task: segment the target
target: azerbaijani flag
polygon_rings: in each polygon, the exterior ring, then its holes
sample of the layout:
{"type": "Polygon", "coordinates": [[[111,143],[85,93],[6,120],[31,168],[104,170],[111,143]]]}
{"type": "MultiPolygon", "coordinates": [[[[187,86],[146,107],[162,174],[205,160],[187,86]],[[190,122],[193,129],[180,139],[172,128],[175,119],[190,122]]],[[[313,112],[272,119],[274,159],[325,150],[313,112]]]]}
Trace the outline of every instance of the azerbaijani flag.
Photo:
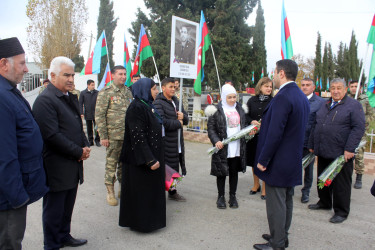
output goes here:
{"type": "Polygon", "coordinates": [[[112,77],[110,67],[108,62],[106,68],[106,69],[101,82],[97,89],[100,91],[100,90],[106,86],[109,86],[113,81],[112,82],[112,77]]]}
{"type": "Polygon", "coordinates": [[[211,44],[210,36],[209,36],[207,24],[204,17],[203,11],[201,9],[201,15],[199,31],[199,38],[200,44],[198,50],[198,58],[197,73],[197,77],[194,82],[194,90],[197,94],[201,95],[201,86],[202,82],[204,79],[204,73],[205,57],[205,53],[209,48],[211,44]]]}
{"type": "Polygon", "coordinates": [[[124,66],[126,69],[126,80],[125,85],[129,87],[132,85],[131,78],[131,70],[132,72],[131,66],[130,55],[128,50],[128,46],[125,35],[124,33],[124,66]]]}
{"type": "Polygon", "coordinates": [[[101,72],[100,71],[101,57],[107,55],[107,49],[106,42],[105,31],[103,31],[96,44],[85,66],[82,70],[80,74],[81,75],[93,74],[97,74],[101,72]]]}
{"type": "Polygon", "coordinates": [[[148,39],[144,28],[143,24],[141,24],[140,34],[139,37],[137,51],[133,67],[130,78],[132,78],[132,76],[136,74],[140,74],[140,70],[142,65],[143,60],[145,60],[148,58],[153,56],[152,50],[148,39]]]}
{"type": "Polygon", "coordinates": [[[369,74],[369,79],[367,93],[365,94],[367,94],[369,98],[369,102],[372,107],[375,107],[375,15],[374,15],[372,23],[369,34],[367,39],[367,43],[372,44],[373,44],[373,51],[372,56],[370,69],[369,74]]]}
{"type": "Polygon", "coordinates": [[[282,59],[291,59],[293,55],[293,51],[292,44],[289,27],[285,9],[284,4],[284,0],[283,0],[282,7],[282,11],[281,30],[281,53],[282,59]]]}
{"type": "Polygon", "coordinates": [[[252,71],[252,81],[254,84],[254,71],[252,71]]]}
{"type": "Polygon", "coordinates": [[[320,90],[322,90],[322,78],[320,76],[320,90]]]}
{"type": "Polygon", "coordinates": [[[317,75],[316,84],[316,88],[319,88],[319,79],[317,75]]]}
{"type": "Polygon", "coordinates": [[[330,83],[329,78],[330,77],[327,77],[327,81],[326,90],[330,89],[329,88],[330,83]]]}
{"type": "Polygon", "coordinates": [[[261,78],[265,77],[264,76],[264,70],[262,66],[262,69],[261,78]]]}

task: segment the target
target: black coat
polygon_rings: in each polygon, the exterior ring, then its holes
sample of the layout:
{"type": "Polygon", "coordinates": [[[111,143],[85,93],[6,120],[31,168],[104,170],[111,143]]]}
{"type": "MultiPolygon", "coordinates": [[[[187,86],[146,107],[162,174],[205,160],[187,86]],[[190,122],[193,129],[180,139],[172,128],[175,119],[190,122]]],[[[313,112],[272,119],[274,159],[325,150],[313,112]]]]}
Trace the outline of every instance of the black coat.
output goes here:
{"type": "Polygon", "coordinates": [[[53,192],[71,189],[76,187],[78,182],[83,183],[83,163],[78,161],[82,155],[83,149],[81,149],[89,144],[83,130],[78,103],[77,96],[70,93],[66,96],[52,84],[49,84],[46,89],[38,96],[34,103],[33,108],[35,119],[39,125],[44,142],[43,158],[47,177],[47,183],[53,192]]]}
{"type": "Polygon", "coordinates": [[[82,116],[83,113],[84,115],[85,120],[95,120],[95,108],[96,104],[97,96],[99,92],[96,90],[88,91],[88,89],[84,89],[80,94],[79,103],[80,112],[82,116]]]}
{"type": "MultiPolygon", "coordinates": [[[[208,132],[208,136],[213,146],[219,141],[221,141],[227,137],[227,132],[226,117],[223,110],[221,102],[217,106],[216,112],[208,118],[207,128],[208,132]]],[[[218,176],[229,176],[229,169],[227,161],[228,146],[226,144],[223,149],[212,155],[211,164],[211,175],[218,176]]],[[[246,142],[245,138],[240,138],[240,151],[241,165],[238,171],[246,172],[246,142]]],[[[247,122],[245,112],[241,106],[237,102],[236,109],[239,114],[240,118],[240,124],[241,130],[247,126],[247,122]]]]}
{"type": "Polygon", "coordinates": [[[308,149],[314,149],[314,154],[327,159],[334,159],[344,154],[344,151],[352,152],[354,153],[356,148],[357,148],[365,131],[365,116],[361,103],[348,96],[345,96],[337,105],[330,109],[332,98],[325,104],[323,104],[316,114],[315,122],[310,135],[308,149]]]}
{"type": "MultiPolygon", "coordinates": [[[[165,130],[165,138],[164,136],[165,146],[164,150],[165,152],[165,163],[178,172],[179,172],[179,161],[178,138],[178,129],[180,129],[182,161],[181,166],[183,175],[186,175],[186,172],[184,156],[184,148],[183,129],[180,122],[178,121],[177,116],[176,109],[178,112],[179,108],[179,101],[174,95],[172,99],[177,108],[175,108],[171,101],[166,98],[161,92],[156,98],[153,104],[154,104],[157,110],[162,117],[163,121],[163,125],[165,130]]],[[[184,126],[188,124],[188,115],[182,106],[182,112],[184,115],[183,122],[184,126]]]]}
{"type": "Polygon", "coordinates": [[[165,188],[165,171],[162,134],[162,127],[151,108],[138,99],[134,99],[127,110],[125,121],[125,129],[124,140],[121,157],[123,165],[122,193],[121,193],[119,225],[125,227],[129,227],[135,230],[143,232],[149,232],[166,226],[166,211],[165,188]],[[161,166],[156,170],[149,169],[158,160],[161,166]]]}
{"type": "MultiPolygon", "coordinates": [[[[264,110],[272,99],[272,95],[267,99],[263,101],[259,100],[259,96],[254,96],[248,100],[247,105],[248,109],[248,113],[246,115],[248,123],[250,125],[251,121],[255,120],[259,121],[262,117],[263,113],[264,110]]],[[[258,139],[259,134],[256,134],[253,139],[247,142],[246,148],[247,166],[251,166],[253,167],[254,165],[256,150],[258,139]]]]}

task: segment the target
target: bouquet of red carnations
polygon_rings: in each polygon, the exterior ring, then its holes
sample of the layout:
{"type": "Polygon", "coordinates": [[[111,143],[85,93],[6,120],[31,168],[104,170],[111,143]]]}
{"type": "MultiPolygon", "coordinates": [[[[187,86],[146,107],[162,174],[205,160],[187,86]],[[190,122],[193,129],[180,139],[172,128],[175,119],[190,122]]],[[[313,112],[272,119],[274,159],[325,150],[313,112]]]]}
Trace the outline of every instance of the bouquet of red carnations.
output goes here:
{"type": "MultiPolygon", "coordinates": [[[[341,170],[344,164],[345,164],[345,160],[344,155],[341,155],[332,162],[321,174],[318,178],[318,187],[321,189],[325,187],[326,186],[330,186],[332,182],[337,175],[341,170]]],[[[366,141],[361,141],[358,147],[356,148],[355,153],[357,153],[360,148],[365,146],[366,145],[366,141]]]]}

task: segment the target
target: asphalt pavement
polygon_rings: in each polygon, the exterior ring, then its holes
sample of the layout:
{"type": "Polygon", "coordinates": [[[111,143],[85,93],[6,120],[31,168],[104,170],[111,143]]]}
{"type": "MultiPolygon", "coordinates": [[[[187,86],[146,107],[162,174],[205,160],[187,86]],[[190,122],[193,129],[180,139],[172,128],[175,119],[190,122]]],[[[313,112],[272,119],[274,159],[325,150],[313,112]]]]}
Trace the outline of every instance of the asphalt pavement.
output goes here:
{"type": "MultiPolygon", "coordinates": [[[[216,184],[216,178],[210,175],[210,159],[206,153],[210,145],[190,142],[185,142],[186,155],[187,175],[178,186],[179,192],[186,197],[187,202],[179,202],[167,200],[167,224],[166,228],[150,233],[140,233],[118,226],[119,206],[113,207],[106,204],[106,191],[104,183],[105,148],[92,146],[91,157],[84,163],[85,181],[79,188],[73,215],[71,233],[73,237],[87,239],[89,243],[76,249],[95,250],[116,249],[253,249],[253,244],[265,242],[260,235],[269,232],[265,208],[265,201],[261,200],[260,193],[253,195],[249,195],[249,190],[252,184],[252,170],[248,168],[246,174],[240,173],[237,194],[239,205],[238,210],[229,208],[221,210],[216,208],[217,191],[216,184]]],[[[295,188],[293,219],[289,237],[289,249],[375,249],[375,198],[369,193],[375,176],[363,175],[363,188],[359,190],[352,189],[351,211],[348,219],[341,224],[331,224],[329,220],[334,211],[314,211],[307,209],[307,205],[318,201],[316,186],[311,189],[310,202],[306,204],[300,203],[301,193],[301,185],[295,188]]],[[[28,207],[27,226],[23,243],[23,248],[27,250],[43,249],[42,210],[42,204],[41,200],[28,207]]],[[[229,200],[229,187],[226,183],[226,199],[229,200]]]]}

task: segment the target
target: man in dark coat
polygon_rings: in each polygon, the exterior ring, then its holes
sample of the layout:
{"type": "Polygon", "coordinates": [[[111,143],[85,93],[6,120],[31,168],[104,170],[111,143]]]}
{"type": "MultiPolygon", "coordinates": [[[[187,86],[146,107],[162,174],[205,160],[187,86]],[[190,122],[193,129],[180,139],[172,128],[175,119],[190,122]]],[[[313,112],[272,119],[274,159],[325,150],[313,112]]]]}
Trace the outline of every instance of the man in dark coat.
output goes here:
{"type": "Polygon", "coordinates": [[[24,74],[29,72],[25,62],[25,53],[18,39],[14,37],[12,38],[0,40],[0,115],[1,119],[0,126],[0,137],[2,141],[0,147],[0,249],[22,249],[21,245],[26,227],[26,220],[27,206],[44,196],[48,189],[46,185],[46,178],[43,166],[42,152],[43,148],[43,143],[39,128],[32,114],[29,104],[23,97],[16,85],[22,81],[24,74]]]}
{"type": "Polygon", "coordinates": [[[101,147],[99,134],[95,128],[96,123],[95,122],[95,112],[96,102],[98,94],[98,92],[95,88],[95,83],[93,80],[89,79],[87,82],[87,89],[84,90],[80,93],[79,104],[81,116],[85,118],[86,122],[87,133],[90,146],[94,146],[94,142],[93,129],[95,132],[95,142],[96,146],[101,147]]]}
{"type": "Polygon", "coordinates": [[[265,234],[261,236],[269,242],[265,244],[255,244],[254,249],[285,249],[288,245],[288,231],[290,227],[292,219],[294,186],[301,185],[302,173],[302,152],[304,135],[309,113],[309,104],[306,97],[294,81],[295,81],[298,71],[298,66],[294,61],[288,59],[277,61],[276,66],[274,80],[275,87],[280,89],[279,91],[269,104],[264,111],[260,131],[255,159],[258,167],[254,169],[255,174],[266,183],[266,189],[267,193],[266,206],[268,222],[270,230],[270,234],[265,234]]]}
{"type": "MultiPolygon", "coordinates": [[[[301,90],[306,96],[309,101],[310,107],[310,112],[305,132],[303,150],[303,157],[310,153],[308,146],[309,137],[312,129],[315,122],[316,113],[324,103],[324,99],[318,96],[314,93],[315,89],[315,85],[312,79],[308,78],[301,79],[301,90]]],[[[304,186],[301,191],[302,191],[302,195],[301,200],[302,203],[307,203],[309,200],[309,195],[313,180],[313,175],[314,165],[315,159],[304,169],[304,186]]]]}
{"type": "MultiPolygon", "coordinates": [[[[179,164],[181,160],[182,175],[186,175],[186,171],[184,155],[183,125],[188,125],[188,116],[182,106],[182,111],[179,111],[179,102],[175,94],[175,86],[173,78],[166,78],[161,83],[163,92],[158,94],[154,103],[157,110],[162,117],[165,131],[165,138],[164,136],[165,146],[164,150],[165,154],[165,163],[178,172],[179,172],[179,164]],[[180,145],[178,145],[179,137],[180,135],[180,145]]],[[[169,199],[180,201],[186,201],[186,199],[175,190],[169,192],[169,199]]]]}
{"type": "Polygon", "coordinates": [[[43,215],[44,249],[58,249],[65,246],[79,246],[87,243],[87,240],[75,239],[70,234],[71,219],[77,192],[78,183],[83,184],[83,160],[86,160],[90,154],[90,149],[82,127],[82,121],[78,104],[78,100],[76,95],[69,93],[73,86],[74,78],[74,64],[69,58],[63,57],[57,57],[52,60],[49,71],[51,83],[37,98],[34,104],[33,109],[36,121],[39,125],[45,145],[43,154],[44,158],[44,165],[47,176],[47,180],[50,190],[43,198],[43,215]]]}
{"type": "Polygon", "coordinates": [[[330,220],[331,223],[341,223],[348,217],[350,209],[350,203],[354,153],[360,142],[365,130],[365,116],[361,103],[346,95],[347,89],[345,80],[337,78],[331,81],[330,90],[332,97],[327,103],[320,108],[316,115],[315,126],[310,136],[309,143],[309,147],[314,154],[318,156],[318,176],[339,156],[344,155],[345,159],[345,163],[340,172],[333,180],[331,185],[322,189],[318,189],[319,200],[317,204],[311,204],[307,207],[314,210],[325,209],[329,210],[333,207],[335,215],[330,220]]]}
{"type": "Polygon", "coordinates": [[[186,26],[182,26],[180,30],[180,40],[176,40],[175,47],[175,60],[176,60],[180,63],[194,64],[195,62],[195,42],[191,41],[191,39],[188,30],[186,26]]]}

